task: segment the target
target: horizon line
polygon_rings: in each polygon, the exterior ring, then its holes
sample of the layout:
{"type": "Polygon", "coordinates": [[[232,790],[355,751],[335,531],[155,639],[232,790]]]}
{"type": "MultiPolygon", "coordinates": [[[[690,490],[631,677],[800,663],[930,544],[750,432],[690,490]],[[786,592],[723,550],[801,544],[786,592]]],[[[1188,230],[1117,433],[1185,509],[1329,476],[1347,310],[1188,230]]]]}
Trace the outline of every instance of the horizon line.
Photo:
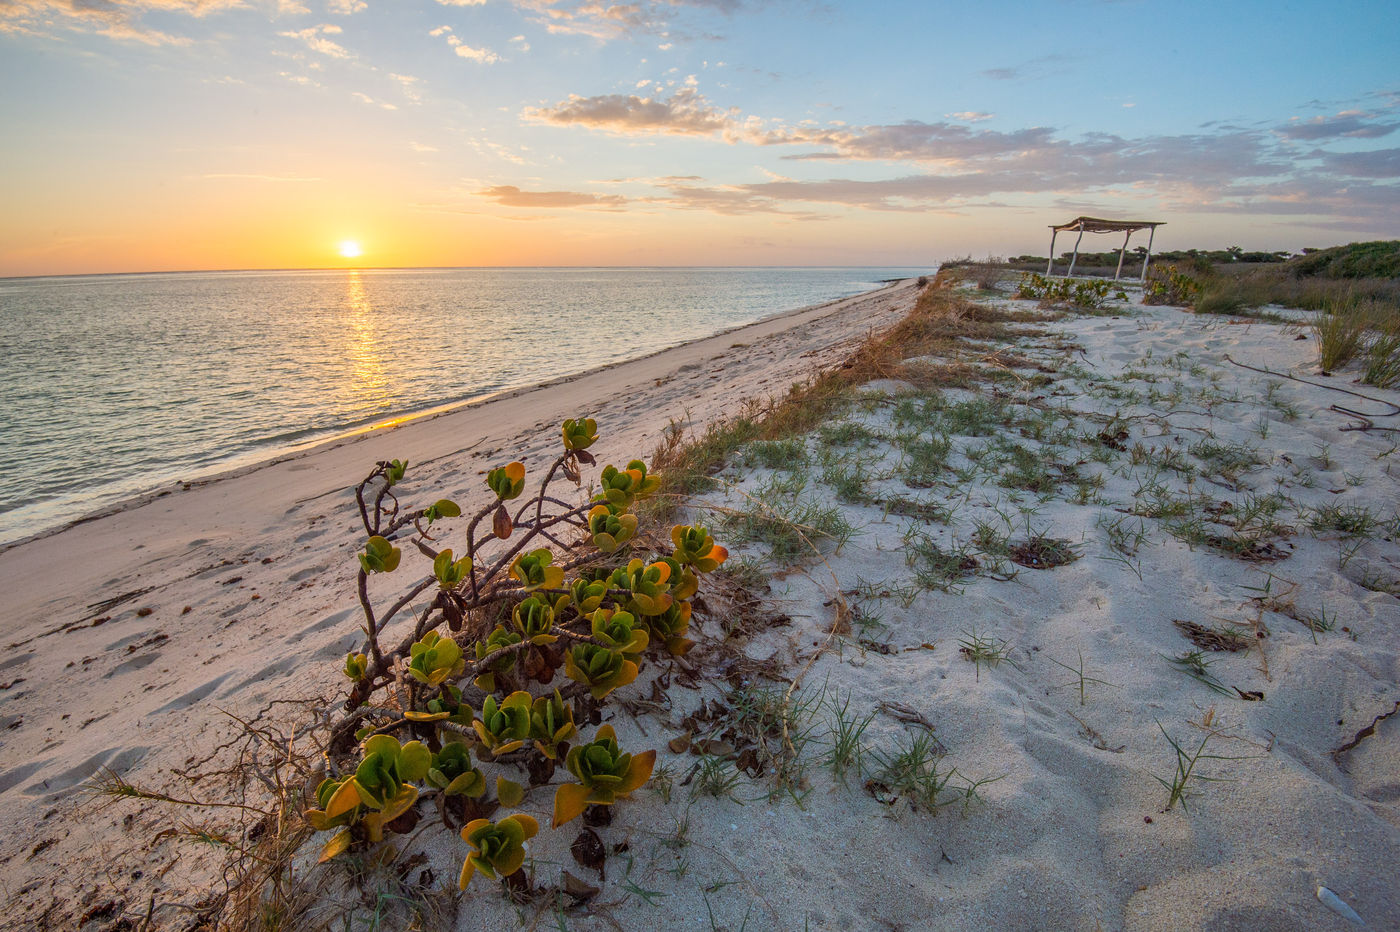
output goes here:
{"type": "MultiPolygon", "coordinates": [[[[777,269],[782,268],[805,269],[902,269],[923,268],[924,264],[864,265],[833,265],[827,264],[809,265],[787,264],[730,265],[610,265],[585,264],[577,265],[387,266],[348,266],[240,268],[222,269],[176,269],[109,272],[79,272],[0,276],[0,282],[55,278],[109,277],[153,275],[316,272],[438,271],[512,269],[587,269],[610,270],[640,269],[649,270],[672,269],[777,269]]],[[[948,260],[941,259],[926,266],[936,269],[948,260]]]]}

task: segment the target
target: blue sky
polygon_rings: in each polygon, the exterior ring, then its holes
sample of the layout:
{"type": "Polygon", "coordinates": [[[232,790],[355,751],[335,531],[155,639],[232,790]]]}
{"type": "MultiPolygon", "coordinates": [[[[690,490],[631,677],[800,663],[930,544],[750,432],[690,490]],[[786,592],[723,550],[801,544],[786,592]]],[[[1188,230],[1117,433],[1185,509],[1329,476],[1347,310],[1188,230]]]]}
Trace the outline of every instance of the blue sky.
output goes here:
{"type": "Polygon", "coordinates": [[[1080,214],[1165,220],[1158,245],[1286,249],[1400,235],[1400,20],[1391,4],[1068,2],[1016,3],[833,3],[691,0],[610,4],[555,0],[0,0],[0,201],[0,274],[336,264],[336,244],[355,239],[369,265],[628,264],[926,264],[951,255],[1044,252],[1046,226],[1080,214]]]}

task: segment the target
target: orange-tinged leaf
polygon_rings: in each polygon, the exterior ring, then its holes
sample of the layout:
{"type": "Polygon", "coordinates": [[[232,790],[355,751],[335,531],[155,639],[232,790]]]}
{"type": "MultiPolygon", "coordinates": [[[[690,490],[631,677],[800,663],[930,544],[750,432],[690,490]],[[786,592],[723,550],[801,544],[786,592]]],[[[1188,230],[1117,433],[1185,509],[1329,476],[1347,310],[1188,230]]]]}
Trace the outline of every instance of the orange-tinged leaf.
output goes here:
{"type": "Polygon", "coordinates": [[[310,809],[303,814],[307,821],[316,831],[327,831],[334,827],[323,810],[315,809],[310,809]]]}
{"type": "Polygon", "coordinates": [[[404,718],[409,721],[414,722],[433,722],[450,718],[451,714],[447,712],[431,713],[411,710],[404,713],[404,718]]]}
{"type": "Polygon", "coordinates": [[[588,805],[589,789],[580,784],[572,783],[562,785],[556,790],[552,826],[556,828],[581,815],[588,805]]]}
{"type": "Polygon", "coordinates": [[[525,473],[525,468],[522,462],[514,461],[504,466],[505,474],[513,483],[523,480],[525,473]]]}
{"type": "Polygon", "coordinates": [[[377,813],[370,813],[364,817],[363,823],[366,829],[367,837],[370,842],[376,844],[383,840],[383,827],[384,821],[381,814],[377,813]]]}
{"type": "Polygon", "coordinates": [[[603,724],[597,731],[595,735],[594,741],[608,739],[616,741],[616,736],[615,731],[610,724],[603,724]]]}
{"type": "Polygon", "coordinates": [[[467,823],[461,830],[460,835],[464,841],[471,842],[470,836],[476,831],[482,827],[490,824],[489,820],[484,818],[478,818],[467,823]]]}
{"type": "Polygon", "coordinates": [[[351,812],[362,803],[354,778],[350,778],[340,785],[327,803],[326,812],[327,818],[334,819],[351,812]]]}
{"type": "Polygon", "coordinates": [[[347,828],[333,836],[323,848],[318,858],[318,863],[323,863],[348,850],[354,840],[351,831],[347,828]]]}
{"type": "Polygon", "coordinates": [[[619,795],[627,795],[644,784],[650,777],[654,767],[657,752],[653,749],[633,755],[627,772],[622,783],[615,791],[619,795]]]}
{"type": "Polygon", "coordinates": [[[671,573],[671,569],[669,564],[662,562],[657,562],[652,564],[649,568],[653,568],[659,570],[659,577],[656,584],[664,584],[669,578],[671,573]]]}
{"type": "Polygon", "coordinates": [[[380,817],[384,823],[389,822],[405,812],[417,801],[418,793],[417,789],[410,785],[404,785],[398,795],[388,803],[380,817]]]}
{"type": "Polygon", "coordinates": [[[510,817],[520,823],[524,831],[524,837],[528,840],[538,834],[539,828],[537,820],[525,813],[517,813],[510,817]]]}
{"type": "Polygon", "coordinates": [[[459,878],[459,890],[465,891],[475,873],[475,867],[470,855],[464,862],[459,878]]]}

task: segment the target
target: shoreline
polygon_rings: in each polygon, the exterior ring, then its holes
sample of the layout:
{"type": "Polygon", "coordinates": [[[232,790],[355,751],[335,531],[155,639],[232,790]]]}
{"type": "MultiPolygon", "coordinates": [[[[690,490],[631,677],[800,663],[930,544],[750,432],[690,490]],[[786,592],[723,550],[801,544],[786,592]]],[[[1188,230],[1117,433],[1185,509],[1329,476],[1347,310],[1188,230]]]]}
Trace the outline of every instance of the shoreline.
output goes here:
{"type": "MultiPolygon", "coordinates": [[[[570,381],[636,363],[707,340],[723,337],[745,329],[834,306],[849,300],[879,293],[909,279],[890,279],[880,287],[823,302],[775,312],[751,322],[730,327],[705,336],[570,374],[526,385],[499,389],[474,397],[386,416],[369,425],[340,430],[302,442],[256,450],[233,456],[228,461],[195,469],[189,479],[168,480],[130,493],[117,493],[120,498],[13,540],[0,542],[0,557],[14,549],[89,523],[138,508],[160,499],[214,483],[236,478],[282,463],[315,454],[321,450],[357,440],[378,431],[391,431],[538,390],[551,388],[570,381]]],[[[211,274],[201,273],[124,273],[127,274],[211,274]]],[[[320,269],[290,271],[338,271],[320,269]]]]}

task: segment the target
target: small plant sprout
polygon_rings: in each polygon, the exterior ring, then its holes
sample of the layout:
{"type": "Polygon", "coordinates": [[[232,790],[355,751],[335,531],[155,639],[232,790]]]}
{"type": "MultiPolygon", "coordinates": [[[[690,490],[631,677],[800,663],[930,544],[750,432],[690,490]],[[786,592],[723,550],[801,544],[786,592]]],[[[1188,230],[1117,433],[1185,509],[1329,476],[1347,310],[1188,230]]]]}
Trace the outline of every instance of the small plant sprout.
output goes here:
{"type": "MultiPolygon", "coordinates": [[[[1080,706],[1084,706],[1086,702],[1086,684],[1090,683],[1115,688],[1114,684],[1086,675],[1082,650],[1078,650],[1078,667],[1072,667],[1050,657],[1051,662],[1076,675],[1080,706]]],[[[1075,685],[1074,682],[1066,685],[1075,685]]]]}
{"type": "Polygon", "coordinates": [[[983,665],[993,669],[1004,661],[1019,669],[1018,665],[1010,657],[1010,645],[1007,641],[989,637],[980,637],[975,629],[963,632],[963,637],[958,640],[960,654],[975,665],[975,679],[980,680],[980,671],[983,665]]]}
{"type": "Polygon", "coordinates": [[[1192,650],[1173,657],[1164,657],[1170,665],[1183,672],[1220,694],[1234,697],[1236,693],[1213,676],[1208,669],[1214,661],[1207,659],[1202,650],[1192,650]]]}
{"type": "Polygon", "coordinates": [[[1222,782],[1228,778],[1205,776],[1196,771],[1200,762],[1208,760],[1220,760],[1231,761],[1243,758],[1205,753],[1206,745],[1218,733],[1208,726],[1212,716],[1209,711],[1206,716],[1207,726],[1200,742],[1193,751],[1188,751],[1157,722],[1159,729],[1165,737],[1175,754],[1175,770],[1170,779],[1154,776],[1169,792],[1169,799],[1162,812],[1169,811],[1177,802],[1181,803],[1183,810],[1187,808],[1186,800],[1188,783],[1192,781],[1222,782]]]}

